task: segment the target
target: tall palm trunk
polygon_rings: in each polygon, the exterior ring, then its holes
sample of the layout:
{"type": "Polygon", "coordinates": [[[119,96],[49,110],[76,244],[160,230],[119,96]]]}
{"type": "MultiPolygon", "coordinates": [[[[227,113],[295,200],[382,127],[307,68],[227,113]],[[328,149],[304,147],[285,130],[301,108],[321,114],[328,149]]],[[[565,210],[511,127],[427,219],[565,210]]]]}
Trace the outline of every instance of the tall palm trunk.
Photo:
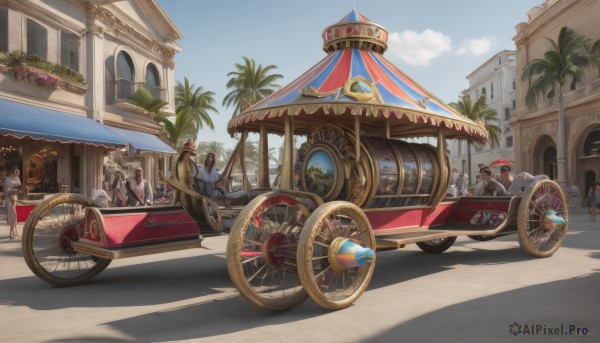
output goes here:
{"type": "Polygon", "coordinates": [[[566,162],[566,146],[565,121],[563,91],[563,86],[561,83],[559,86],[559,108],[558,135],[557,158],[557,182],[563,189],[567,187],[566,162]]]}

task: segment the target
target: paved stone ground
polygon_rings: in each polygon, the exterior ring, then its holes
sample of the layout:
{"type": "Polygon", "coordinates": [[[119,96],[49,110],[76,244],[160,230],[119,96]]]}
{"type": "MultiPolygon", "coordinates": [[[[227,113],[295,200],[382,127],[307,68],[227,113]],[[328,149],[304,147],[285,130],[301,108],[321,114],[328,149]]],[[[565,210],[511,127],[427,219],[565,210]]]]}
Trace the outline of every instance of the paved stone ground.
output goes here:
{"type": "Polygon", "coordinates": [[[515,235],[478,243],[462,236],[444,255],[424,254],[413,244],[401,250],[378,253],[375,273],[368,289],[354,305],[342,311],[325,311],[310,300],[291,310],[275,313],[255,309],[237,294],[228,277],[225,264],[226,235],[205,240],[206,249],[196,249],[113,261],[109,267],[88,284],[69,288],[52,288],[33,275],[22,258],[20,242],[8,241],[8,227],[0,225],[0,342],[113,342],[120,341],[165,342],[181,341],[204,342],[465,342],[597,342],[600,335],[600,222],[592,222],[585,209],[571,209],[568,235],[563,246],[554,256],[544,259],[533,258],[520,249],[515,235]],[[568,329],[572,327],[588,331],[586,336],[542,334],[544,329],[568,329]],[[539,334],[513,336],[509,331],[511,324],[541,329],[539,334]]]}

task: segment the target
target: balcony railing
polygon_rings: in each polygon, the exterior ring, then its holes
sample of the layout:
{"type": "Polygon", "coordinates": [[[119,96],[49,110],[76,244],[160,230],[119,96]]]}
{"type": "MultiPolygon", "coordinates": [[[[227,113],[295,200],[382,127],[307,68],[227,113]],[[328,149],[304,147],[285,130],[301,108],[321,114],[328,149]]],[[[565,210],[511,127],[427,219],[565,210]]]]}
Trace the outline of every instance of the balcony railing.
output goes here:
{"type": "Polygon", "coordinates": [[[132,95],[139,90],[144,89],[148,90],[154,97],[166,102],[166,89],[162,88],[154,87],[150,87],[144,82],[139,82],[135,83],[125,79],[118,79],[115,83],[115,92],[116,98],[121,99],[128,99],[132,95]]]}
{"type": "MultiPolygon", "coordinates": [[[[564,94],[564,103],[565,107],[569,107],[570,105],[590,97],[600,96],[600,79],[595,81],[573,91],[564,94]]],[[[526,107],[517,110],[514,115],[518,117],[527,114],[534,116],[540,113],[553,111],[558,109],[558,95],[556,96],[536,103],[533,109],[530,109],[526,107]]]]}

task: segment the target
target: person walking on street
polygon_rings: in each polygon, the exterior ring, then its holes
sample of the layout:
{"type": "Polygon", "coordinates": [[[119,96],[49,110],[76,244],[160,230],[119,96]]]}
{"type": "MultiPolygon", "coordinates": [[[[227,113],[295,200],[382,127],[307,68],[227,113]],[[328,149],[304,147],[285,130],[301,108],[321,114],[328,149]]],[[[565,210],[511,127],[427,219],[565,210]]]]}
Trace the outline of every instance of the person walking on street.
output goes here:
{"type": "Polygon", "coordinates": [[[113,192],[113,207],[122,207],[126,206],[127,194],[126,182],[124,173],[121,171],[115,171],[115,178],[114,182],[112,186],[113,192]]]}
{"type": "Polygon", "coordinates": [[[467,196],[469,191],[468,190],[468,176],[464,171],[458,175],[456,182],[456,187],[458,192],[458,196],[467,196]]]}
{"type": "Polygon", "coordinates": [[[11,169],[8,177],[5,178],[3,188],[6,198],[6,207],[7,221],[10,228],[10,239],[20,239],[19,234],[17,228],[17,215],[16,208],[17,194],[22,193],[23,187],[22,189],[20,178],[19,180],[20,172],[19,167],[15,166],[11,168],[11,169]]]}
{"type": "Polygon", "coordinates": [[[592,220],[595,221],[596,219],[596,213],[598,209],[599,207],[600,209],[600,183],[596,183],[592,186],[592,190],[591,197],[592,199],[591,204],[591,212],[592,220]]]}
{"type": "Polygon", "coordinates": [[[135,170],[135,175],[134,179],[126,181],[126,186],[128,195],[127,200],[127,206],[146,206],[151,204],[152,195],[150,186],[148,182],[143,177],[143,172],[141,167],[137,167],[135,170]]]}

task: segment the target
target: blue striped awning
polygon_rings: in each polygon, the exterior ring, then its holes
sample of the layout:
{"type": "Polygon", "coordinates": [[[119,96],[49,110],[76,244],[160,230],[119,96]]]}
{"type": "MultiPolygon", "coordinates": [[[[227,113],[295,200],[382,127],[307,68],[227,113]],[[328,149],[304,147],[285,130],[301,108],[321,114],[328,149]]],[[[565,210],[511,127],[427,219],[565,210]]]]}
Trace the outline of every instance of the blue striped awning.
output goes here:
{"type": "Polygon", "coordinates": [[[113,127],[108,127],[113,131],[122,137],[127,140],[130,146],[129,149],[131,153],[133,149],[136,152],[148,151],[153,152],[174,154],[177,152],[168,145],[162,141],[156,136],[151,134],[125,129],[113,127]]]}
{"type": "Polygon", "coordinates": [[[128,140],[114,132],[106,126],[87,117],[80,115],[47,109],[3,99],[0,99],[0,136],[9,136],[21,139],[27,137],[37,140],[65,143],[79,143],[116,149],[128,147],[128,140]]]}

